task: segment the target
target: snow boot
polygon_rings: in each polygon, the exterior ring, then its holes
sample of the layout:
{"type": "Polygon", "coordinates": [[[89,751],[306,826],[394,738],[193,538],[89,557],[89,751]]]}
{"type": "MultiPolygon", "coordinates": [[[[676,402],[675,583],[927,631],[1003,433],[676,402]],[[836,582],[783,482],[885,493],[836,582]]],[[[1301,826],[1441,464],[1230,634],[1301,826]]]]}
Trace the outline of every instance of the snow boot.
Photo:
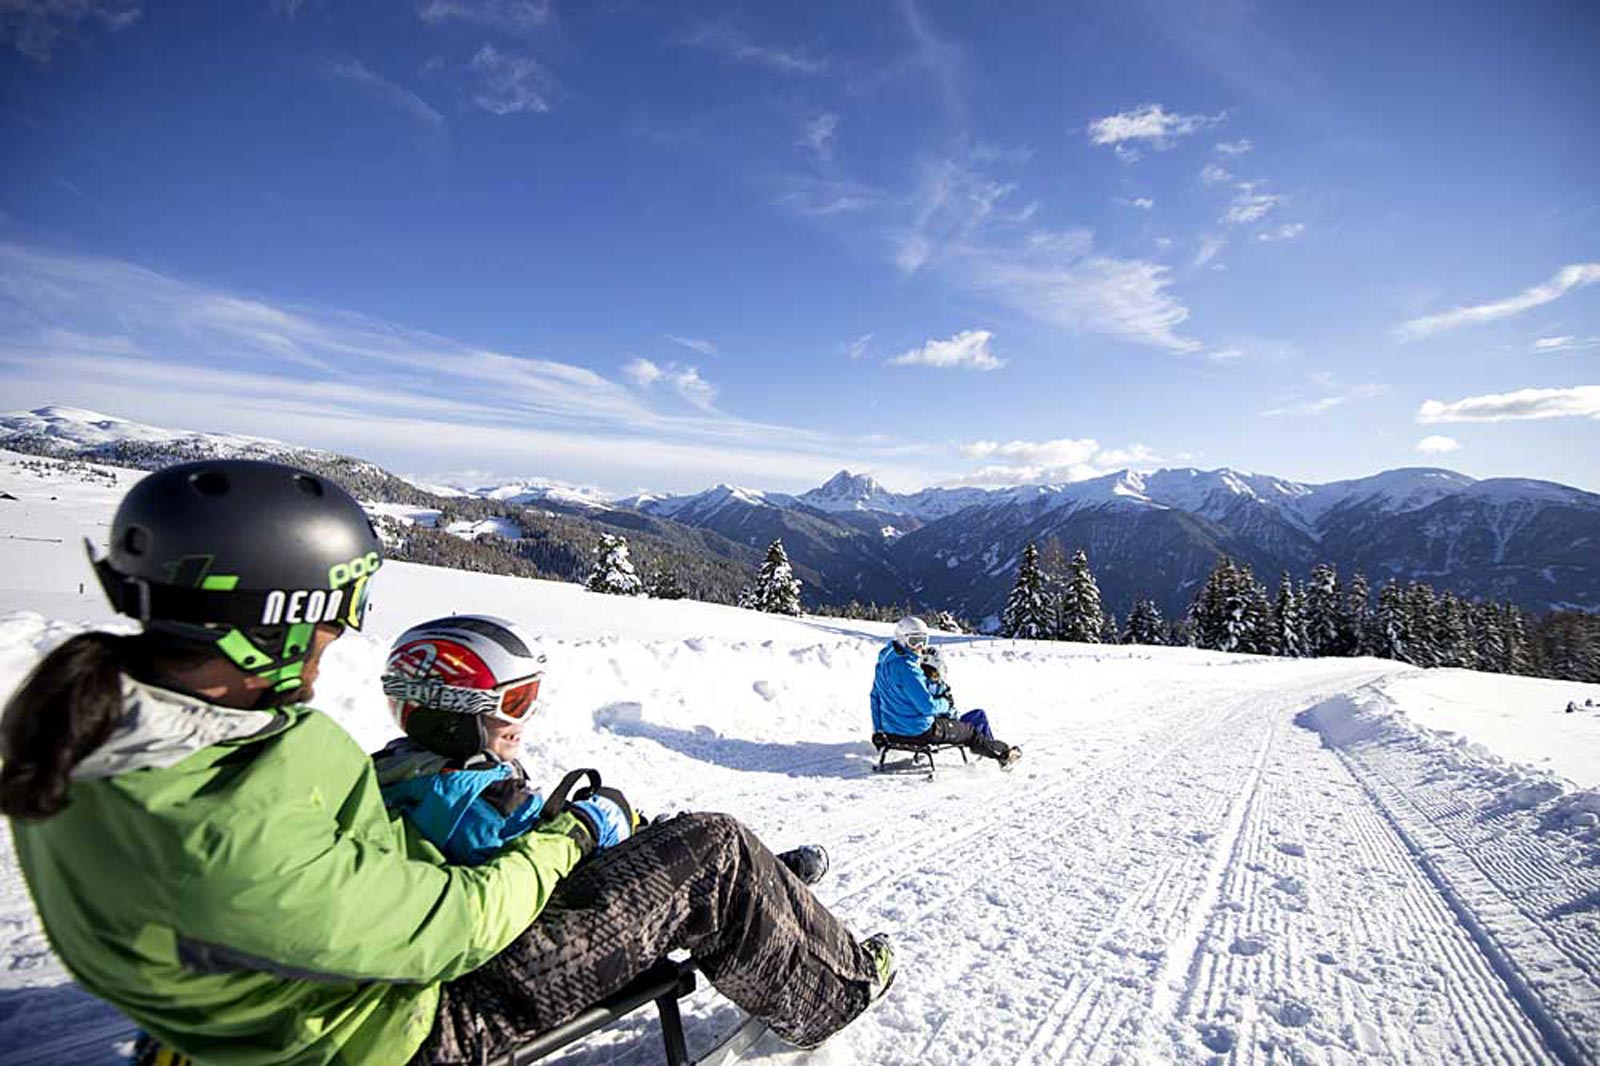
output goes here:
{"type": "Polygon", "coordinates": [[[1002,769],[1009,769],[1022,757],[1022,749],[1018,746],[1010,746],[1005,754],[1000,761],[1000,765],[1002,769]]]}
{"type": "Polygon", "coordinates": [[[780,854],[775,857],[806,885],[813,885],[819,882],[826,874],[829,868],[829,858],[825,849],[819,845],[804,845],[780,854]]]}
{"type": "Polygon", "coordinates": [[[887,933],[877,933],[861,943],[873,960],[876,971],[869,993],[869,1003],[875,1002],[884,996],[892,985],[897,973],[894,947],[891,939],[887,933]]]}

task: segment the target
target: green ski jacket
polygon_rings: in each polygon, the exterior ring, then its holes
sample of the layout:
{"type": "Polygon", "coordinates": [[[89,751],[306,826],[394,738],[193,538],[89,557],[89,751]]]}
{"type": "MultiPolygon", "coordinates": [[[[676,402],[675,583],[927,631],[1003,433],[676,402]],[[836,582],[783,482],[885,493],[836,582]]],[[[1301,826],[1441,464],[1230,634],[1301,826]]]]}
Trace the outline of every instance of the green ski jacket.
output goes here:
{"type": "Polygon", "coordinates": [[[66,810],[44,821],[12,823],[20,865],[55,951],[84,988],[114,1004],[165,1044],[205,1064],[405,1063],[435,1024],[439,985],[487,962],[530,924],[583,853],[565,833],[530,832],[484,866],[452,866],[401,819],[386,812],[370,759],[336,722],[304,706],[263,713],[223,708],[127,679],[124,714],[112,737],[78,766],[66,810]]]}

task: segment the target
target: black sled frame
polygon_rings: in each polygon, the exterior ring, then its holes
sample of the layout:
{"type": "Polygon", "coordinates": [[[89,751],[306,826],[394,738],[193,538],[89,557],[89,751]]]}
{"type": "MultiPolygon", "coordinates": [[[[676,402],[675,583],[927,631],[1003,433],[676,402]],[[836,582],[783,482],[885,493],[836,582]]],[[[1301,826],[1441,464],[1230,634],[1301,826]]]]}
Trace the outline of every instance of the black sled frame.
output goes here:
{"type": "Polygon", "coordinates": [[[918,770],[923,759],[927,761],[927,772],[930,777],[936,772],[934,753],[938,751],[953,748],[960,752],[964,764],[969,762],[966,748],[963,744],[951,742],[931,742],[919,737],[905,736],[878,732],[873,734],[871,741],[881,756],[873,772],[884,773],[911,772],[918,770]],[[886,761],[891,751],[911,753],[911,760],[889,764],[886,761]]]}
{"type": "Polygon", "coordinates": [[[611,997],[586,1009],[567,1022],[539,1034],[515,1050],[490,1061],[490,1066],[525,1066],[548,1056],[623,1018],[653,1001],[659,1014],[667,1066],[686,1066],[690,1065],[678,1001],[696,989],[696,974],[692,961],[676,962],[664,959],[641,974],[611,997]]]}

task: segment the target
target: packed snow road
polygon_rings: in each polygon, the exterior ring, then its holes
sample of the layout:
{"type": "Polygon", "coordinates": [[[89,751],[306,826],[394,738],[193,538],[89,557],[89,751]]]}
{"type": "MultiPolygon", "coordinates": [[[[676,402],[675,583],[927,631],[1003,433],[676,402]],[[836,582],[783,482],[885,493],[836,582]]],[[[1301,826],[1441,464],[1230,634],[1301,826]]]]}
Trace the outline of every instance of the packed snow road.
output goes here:
{"type": "MultiPolygon", "coordinates": [[[[627,600],[562,585],[393,564],[379,578],[369,630],[332,646],[314,701],[373,751],[395,732],[376,682],[388,642],[411,622],[454,609],[503,614],[538,634],[549,662],[538,715],[527,735],[527,764],[540,782],[576,766],[596,766],[646,813],[723,809],[746,819],[774,848],[821,841],[834,859],[820,893],[861,935],[885,929],[897,938],[902,973],[889,997],[817,1053],[747,1058],[833,1064],[1320,1062],[1582,1063],[1600,1061],[1600,793],[1600,711],[1561,715],[1568,700],[1600,702],[1600,687],[1412,669],[1374,660],[1277,661],[1189,650],[941,639],[958,703],[986,708],[1001,738],[1024,746],[1025,759],[1010,772],[943,754],[936,777],[874,775],[865,697],[887,626],[817,618],[787,619],[690,602],[627,600]]],[[[9,691],[43,652],[83,626],[111,622],[89,582],[75,534],[101,528],[119,490],[63,480],[29,488],[40,474],[5,468],[0,483],[28,504],[8,528],[20,556],[0,587],[0,689],[9,691]]],[[[0,824],[0,1063],[113,1063],[132,1026],[69,983],[38,926],[0,824]]],[[[565,1054],[567,1065],[659,1062],[655,1022],[645,1011],[565,1054]]],[[[707,988],[686,1005],[691,1048],[734,1026],[738,1012],[707,988]]]]}

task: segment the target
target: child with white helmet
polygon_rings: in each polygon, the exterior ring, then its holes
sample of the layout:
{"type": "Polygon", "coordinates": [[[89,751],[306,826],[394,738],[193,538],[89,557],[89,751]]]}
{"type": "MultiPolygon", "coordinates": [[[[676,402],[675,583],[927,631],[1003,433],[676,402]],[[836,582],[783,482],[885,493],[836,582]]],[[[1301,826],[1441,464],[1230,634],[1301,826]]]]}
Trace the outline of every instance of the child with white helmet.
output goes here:
{"type": "Polygon", "coordinates": [[[985,713],[978,709],[957,716],[942,657],[931,641],[927,625],[917,616],[906,616],[897,623],[892,641],[879,654],[870,700],[874,733],[935,744],[958,744],[977,754],[996,760],[1004,767],[1012,766],[1021,756],[1021,748],[994,739],[985,713]]]}

